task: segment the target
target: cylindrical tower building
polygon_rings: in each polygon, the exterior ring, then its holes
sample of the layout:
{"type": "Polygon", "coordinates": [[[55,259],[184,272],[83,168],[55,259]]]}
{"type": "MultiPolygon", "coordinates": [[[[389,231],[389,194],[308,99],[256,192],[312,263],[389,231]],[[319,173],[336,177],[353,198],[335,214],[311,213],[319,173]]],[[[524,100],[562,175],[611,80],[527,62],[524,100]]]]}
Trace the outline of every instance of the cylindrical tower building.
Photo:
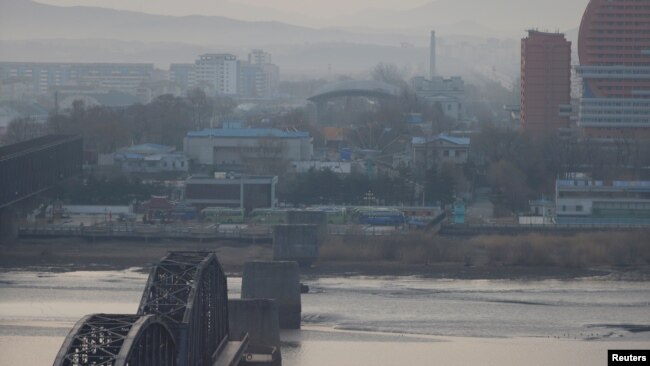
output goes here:
{"type": "Polygon", "coordinates": [[[580,66],[576,69],[584,81],[583,99],[581,99],[579,125],[587,136],[599,138],[625,138],[650,137],[650,0],[591,0],[583,16],[580,28],[578,46],[580,66]]]}

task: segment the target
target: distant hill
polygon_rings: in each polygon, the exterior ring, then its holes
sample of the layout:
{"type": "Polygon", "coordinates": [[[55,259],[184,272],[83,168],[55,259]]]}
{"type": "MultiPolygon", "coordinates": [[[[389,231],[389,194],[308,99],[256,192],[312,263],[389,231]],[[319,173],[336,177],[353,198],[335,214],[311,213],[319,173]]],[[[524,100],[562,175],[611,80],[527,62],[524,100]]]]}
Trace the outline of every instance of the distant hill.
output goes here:
{"type": "Polygon", "coordinates": [[[412,41],[413,39],[397,34],[390,35],[382,34],[355,33],[337,29],[318,29],[291,25],[279,22],[251,22],[216,16],[203,16],[197,15],[180,17],[156,15],[94,7],[61,7],[41,4],[26,0],[2,0],[0,7],[0,39],[9,40],[42,39],[114,39],[128,41],[159,42],[180,42],[188,44],[230,46],[255,46],[273,44],[296,44],[341,41],[386,44],[398,44],[402,41],[412,41]]]}
{"type": "MultiPolygon", "coordinates": [[[[46,5],[27,0],[0,0],[0,60],[17,61],[102,62],[152,62],[163,67],[174,62],[193,62],[198,54],[209,52],[230,52],[242,57],[252,48],[260,47],[272,53],[274,62],[281,66],[283,76],[324,76],[342,74],[354,75],[366,72],[379,62],[393,63],[413,74],[424,75],[428,69],[428,30],[434,28],[443,35],[438,45],[448,50],[450,45],[460,45],[461,49],[473,45],[484,54],[478,60],[471,52],[439,53],[438,65],[440,72],[447,75],[458,74],[469,76],[476,72],[492,74],[495,69],[514,78],[518,72],[518,39],[526,34],[523,28],[502,36],[511,40],[503,42],[485,39],[502,33],[505,25],[492,20],[501,15],[499,10],[488,10],[487,2],[503,7],[514,6],[518,0],[485,0],[475,9],[463,10],[470,0],[439,0],[419,8],[401,12],[369,11],[359,15],[356,22],[342,17],[335,28],[318,28],[297,26],[279,22],[244,21],[218,16],[168,16],[84,6],[66,7],[46,5]],[[485,11],[486,26],[469,19],[463,11],[485,11]],[[486,54],[486,43],[499,48],[496,55],[486,54]]],[[[553,4],[561,0],[548,0],[544,2],[553,4]]],[[[587,0],[570,0],[578,3],[587,0]]],[[[549,12],[540,12],[542,17],[549,12]]]]}

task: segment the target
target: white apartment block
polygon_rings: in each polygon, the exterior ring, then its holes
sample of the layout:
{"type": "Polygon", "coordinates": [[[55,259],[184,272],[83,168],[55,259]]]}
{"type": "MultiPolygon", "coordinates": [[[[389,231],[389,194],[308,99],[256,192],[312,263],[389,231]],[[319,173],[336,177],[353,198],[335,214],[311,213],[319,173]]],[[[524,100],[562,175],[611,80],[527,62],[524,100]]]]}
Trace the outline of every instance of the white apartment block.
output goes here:
{"type": "Polygon", "coordinates": [[[205,54],[199,56],[195,63],[195,79],[197,83],[206,83],[212,86],[217,94],[234,95],[238,94],[238,84],[239,64],[236,56],[229,54],[205,54]]]}

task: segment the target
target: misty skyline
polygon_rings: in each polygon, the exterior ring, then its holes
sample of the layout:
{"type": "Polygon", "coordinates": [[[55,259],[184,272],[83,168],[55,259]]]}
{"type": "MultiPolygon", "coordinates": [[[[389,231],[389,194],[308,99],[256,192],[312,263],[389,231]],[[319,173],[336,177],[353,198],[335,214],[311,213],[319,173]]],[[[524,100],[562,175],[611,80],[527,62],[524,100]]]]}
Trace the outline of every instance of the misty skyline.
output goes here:
{"type": "Polygon", "coordinates": [[[588,0],[548,0],[542,2],[535,0],[405,0],[397,2],[393,0],[313,0],[309,1],[291,0],[218,0],[214,1],[188,0],[181,2],[173,0],[38,0],[39,3],[60,6],[90,6],[172,16],[205,15],[210,16],[220,16],[249,21],[275,21],[315,28],[332,27],[383,30],[400,30],[404,32],[417,32],[424,28],[441,27],[441,34],[465,34],[483,29],[486,36],[511,37],[529,28],[553,31],[567,31],[578,26],[588,0]]]}

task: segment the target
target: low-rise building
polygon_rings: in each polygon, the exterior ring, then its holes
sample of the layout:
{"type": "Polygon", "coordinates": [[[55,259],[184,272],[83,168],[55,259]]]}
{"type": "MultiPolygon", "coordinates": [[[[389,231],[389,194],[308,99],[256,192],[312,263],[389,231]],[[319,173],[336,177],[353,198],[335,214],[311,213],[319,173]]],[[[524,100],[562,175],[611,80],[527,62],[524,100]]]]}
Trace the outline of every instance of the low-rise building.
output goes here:
{"type": "Polygon", "coordinates": [[[470,138],[464,137],[453,137],[446,134],[429,137],[414,137],[412,140],[412,163],[414,168],[425,170],[429,169],[434,165],[438,166],[446,164],[465,164],[468,159],[470,144],[470,138]]]}
{"type": "Polygon", "coordinates": [[[557,223],[562,224],[593,224],[597,225],[616,224],[633,224],[650,225],[650,181],[605,181],[593,180],[583,175],[575,175],[556,181],[556,207],[557,223]]]}
{"type": "Polygon", "coordinates": [[[350,161],[337,161],[333,162],[323,161],[292,161],[291,166],[292,170],[297,173],[306,173],[313,169],[315,171],[320,171],[329,170],[337,174],[351,174],[353,170],[354,163],[350,161]]]}
{"type": "Polygon", "coordinates": [[[434,104],[439,104],[445,116],[459,121],[464,119],[465,115],[465,104],[464,82],[461,77],[451,77],[449,78],[434,76],[429,80],[422,77],[416,77],[411,80],[411,84],[418,98],[425,103],[434,104]]]}
{"type": "Polygon", "coordinates": [[[300,161],[311,160],[313,155],[313,141],[308,132],[285,131],[268,128],[253,128],[249,129],[243,128],[223,128],[221,129],[205,129],[201,131],[188,132],[184,140],[184,151],[196,164],[216,167],[218,171],[227,169],[220,169],[225,166],[231,170],[240,170],[257,171],[256,167],[273,166],[280,162],[300,161]]]}
{"type": "Polygon", "coordinates": [[[196,207],[200,210],[206,207],[238,207],[243,208],[247,213],[257,208],[272,208],[276,206],[275,190],[278,180],[277,176],[269,176],[221,175],[215,172],[215,176],[191,176],[185,181],[184,201],[196,207]]]}
{"type": "Polygon", "coordinates": [[[121,149],[113,154],[113,164],[121,168],[122,171],[132,173],[185,173],[189,171],[189,160],[184,154],[176,152],[175,147],[155,144],[147,143],[145,144],[128,147],[121,149]]]}

